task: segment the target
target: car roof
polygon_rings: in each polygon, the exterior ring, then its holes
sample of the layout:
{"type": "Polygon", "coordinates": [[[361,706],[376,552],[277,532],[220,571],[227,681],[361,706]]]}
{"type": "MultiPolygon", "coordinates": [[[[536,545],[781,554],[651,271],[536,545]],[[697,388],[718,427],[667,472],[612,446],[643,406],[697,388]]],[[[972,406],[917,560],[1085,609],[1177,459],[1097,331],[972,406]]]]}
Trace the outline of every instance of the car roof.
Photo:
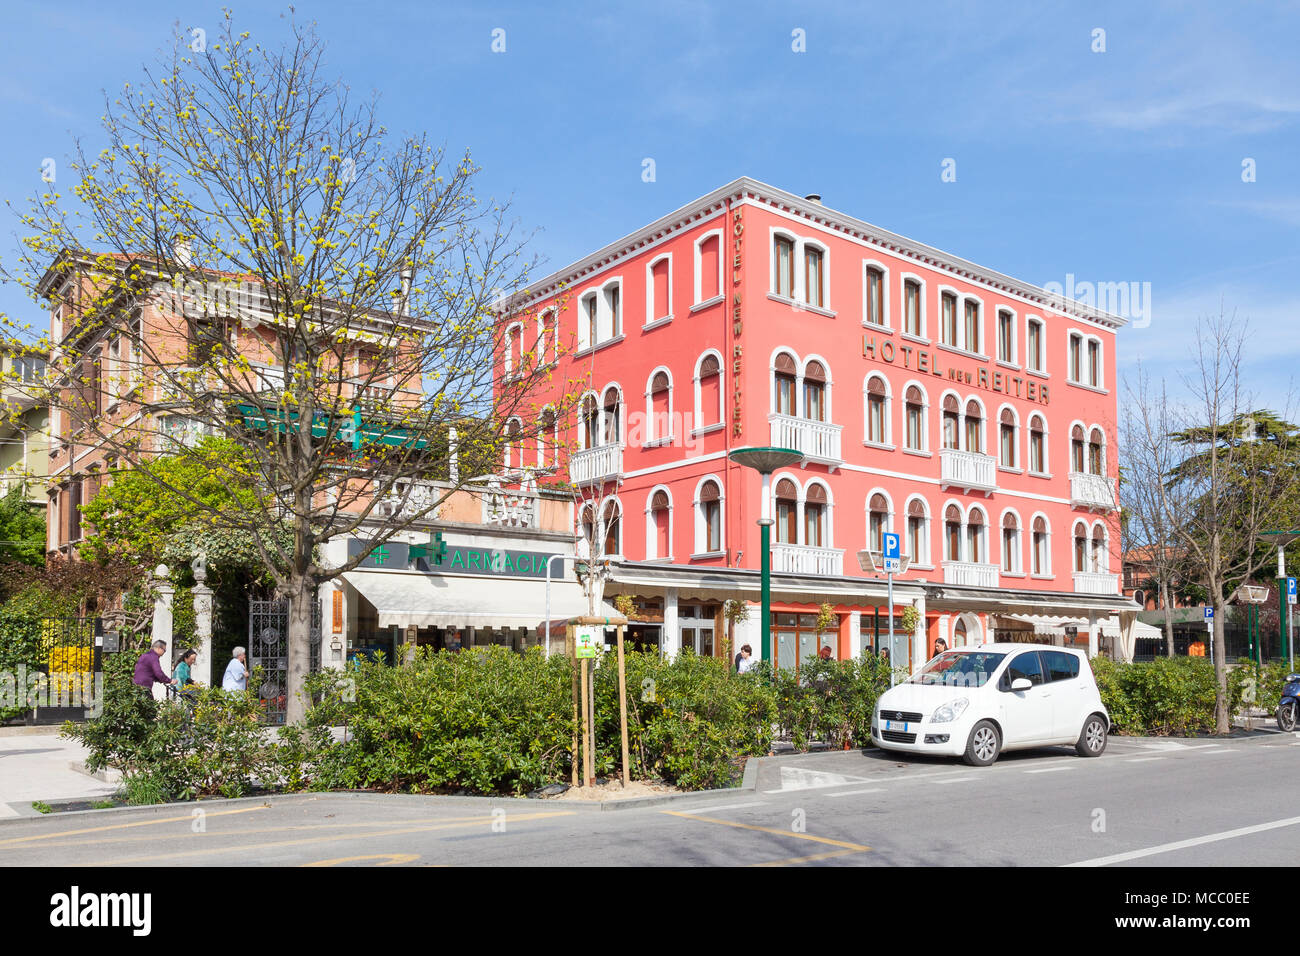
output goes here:
{"type": "Polygon", "coordinates": [[[1014,642],[1000,642],[976,645],[966,645],[948,649],[951,651],[969,653],[987,652],[1002,653],[1014,653],[1020,651],[1038,650],[1059,651],[1078,655],[1083,652],[1074,648],[1062,647],[1046,644],[1014,642]]]}

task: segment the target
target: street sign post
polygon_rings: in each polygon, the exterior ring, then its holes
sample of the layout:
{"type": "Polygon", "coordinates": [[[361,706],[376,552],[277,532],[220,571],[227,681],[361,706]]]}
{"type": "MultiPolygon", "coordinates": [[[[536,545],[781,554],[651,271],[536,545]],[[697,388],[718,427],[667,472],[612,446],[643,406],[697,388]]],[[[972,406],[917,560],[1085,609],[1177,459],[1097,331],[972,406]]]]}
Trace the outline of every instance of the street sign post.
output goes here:
{"type": "MultiPolygon", "coordinates": [[[[1287,624],[1287,646],[1289,665],[1289,670],[1294,671],[1294,613],[1291,607],[1288,607],[1287,624]]],[[[1294,606],[1297,602],[1297,577],[1287,577],[1287,605],[1294,606]]]]}
{"type": "Polygon", "coordinates": [[[900,534],[886,531],[883,535],[883,549],[885,569],[887,578],[890,660],[891,678],[891,687],[894,683],[894,665],[896,657],[896,650],[894,628],[894,618],[893,575],[899,570],[900,560],[900,534]]]}

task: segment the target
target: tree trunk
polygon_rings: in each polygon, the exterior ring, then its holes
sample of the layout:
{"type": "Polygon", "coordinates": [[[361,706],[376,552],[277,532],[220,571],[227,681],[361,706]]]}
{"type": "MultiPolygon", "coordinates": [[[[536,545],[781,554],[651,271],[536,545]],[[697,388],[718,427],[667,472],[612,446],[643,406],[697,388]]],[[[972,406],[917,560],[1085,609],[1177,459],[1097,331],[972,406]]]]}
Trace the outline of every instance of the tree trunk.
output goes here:
{"type": "Polygon", "coordinates": [[[310,638],[312,619],[312,604],[318,597],[309,575],[295,575],[290,578],[288,599],[289,599],[286,719],[286,724],[301,723],[305,717],[308,705],[304,691],[304,684],[310,668],[310,638]]]}
{"type": "Polygon", "coordinates": [[[1167,654],[1171,659],[1175,655],[1172,625],[1172,610],[1169,591],[1167,582],[1161,582],[1161,600],[1164,610],[1164,626],[1167,645],[1167,654]]]}
{"type": "MultiPolygon", "coordinates": [[[[1219,603],[1215,608],[1215,614],[1213,631],[1214,663],[1216,686],[1216,699],[1215,712],[1216,734],[1226,736],[1230,731],[1230,722],[1227,705],[1227,691],[1224,628],[1224,615],[1226,608],[1219,603]]],[[[1219,588],[1214,588],[1214,594],[1222,593],[1219,588]]]]}

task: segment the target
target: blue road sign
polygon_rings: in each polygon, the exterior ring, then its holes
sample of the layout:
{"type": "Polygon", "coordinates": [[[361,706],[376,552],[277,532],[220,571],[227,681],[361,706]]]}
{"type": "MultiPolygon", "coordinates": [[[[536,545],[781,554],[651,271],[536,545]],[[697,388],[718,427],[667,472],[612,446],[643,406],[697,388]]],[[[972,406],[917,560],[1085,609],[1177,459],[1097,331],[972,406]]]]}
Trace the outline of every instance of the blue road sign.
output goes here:
{"type": "Polygon", "coordinates": [[[1287,577],[1288,601],[1289,604],[1293,604],[1297,603],[1297,578],[1293,577],[1287,577]]]}
{"type": "Polygon", "coordinates": [[[1213,620],[1214,616],[1214,608],[1211,606],[1206,606],[1204,609],[1204,618],[1207,622],[1213,620]]]}
{"type": "Polygon", "coordinates": [[[901,548],[900,543],[901,537],[898,533],[886,532],[883,536],[883,555],[886,560],[899,558],[901,554],[901,548]]]}

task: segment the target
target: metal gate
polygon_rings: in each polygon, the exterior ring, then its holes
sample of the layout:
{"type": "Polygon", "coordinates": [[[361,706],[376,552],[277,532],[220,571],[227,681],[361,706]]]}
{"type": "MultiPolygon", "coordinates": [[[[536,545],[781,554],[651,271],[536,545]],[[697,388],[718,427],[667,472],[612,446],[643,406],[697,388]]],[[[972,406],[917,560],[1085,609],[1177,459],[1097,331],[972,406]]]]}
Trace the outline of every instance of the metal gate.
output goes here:
{"type": "MultiPolygon", "coordinates": [[[[289,603],[287,599],[273,600],[250,600],[248,659],[250,670],[260,665],[263,669],[262,685],[256,689],[264,709],[264,719],[267,724],[282,725],[285,721],[287,707],[288,667],[287,636],[289,612],[289,603]]],[[[312,601],[312,616],[309,637],[309,670],[315,673],[321,668],[321,608],[319,599],[312,601]]]]}
{"type": "Polygon", "coordinates": [[[101,649],[99,645],[103,632],[101,619],[88,617],[38,618],[40,648],[38,668],[43,677],[34,699],[28,722],[41,724],[60,723],[68,719],[80,721],[88,717],[87,711],[94,706],[97,693],[94,675],[101,671],[101,649]]]}

